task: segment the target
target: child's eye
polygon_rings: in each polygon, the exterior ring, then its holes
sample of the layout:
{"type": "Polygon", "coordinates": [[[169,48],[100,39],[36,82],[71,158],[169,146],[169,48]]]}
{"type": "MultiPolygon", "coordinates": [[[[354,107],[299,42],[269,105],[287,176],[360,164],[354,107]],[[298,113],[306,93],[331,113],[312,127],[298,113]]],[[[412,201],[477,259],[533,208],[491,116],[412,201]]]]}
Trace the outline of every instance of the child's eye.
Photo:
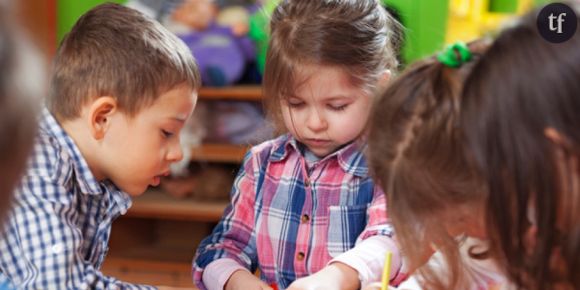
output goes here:
{"type": "Polygon", "coordinates": [[[348,104],[335,105],[331,104],[327,106],[332,110],[338,111],[342,111],[346,109],[348,105],[348,104]]]}
{"type": "Polygon", "coordinates": [[[303,106],[304,104],[304,102],[296,101],[289,101],[287,102],[289,107],[294,108],[299,108],[303,106]]]}
{"type": "Polygon", "coordinates": [[[161,131],[163,136],[166,138],[169,138],[173,136],[175,134],[173,133],[162,129],[161,131]]]}

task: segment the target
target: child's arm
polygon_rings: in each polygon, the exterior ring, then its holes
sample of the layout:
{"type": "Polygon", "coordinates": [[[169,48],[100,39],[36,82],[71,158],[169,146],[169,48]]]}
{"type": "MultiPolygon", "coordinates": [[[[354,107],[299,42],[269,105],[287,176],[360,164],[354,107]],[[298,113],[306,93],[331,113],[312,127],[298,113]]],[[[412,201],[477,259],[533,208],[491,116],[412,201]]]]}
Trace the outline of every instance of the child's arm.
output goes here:
{"type": "Polygon", "coordinates": [[[193,267],[194,271],[193,276],[195,284],[201,289],[223,289],[227,280],[229,286],[236,286],[237,280],[229,281],[233,274],[246,271],[236,271],[242,268],[248,270],[254,270],[257,257],[254,233],[254,208],[256,201],[256,180],[255,175],[259,175],[261,167],[258,158],[252,155],[252,150],[246,155],[241,169],[234,182],[230,198],[231,202],[224,214],[220,222],[215,228],[211,235],[205,238],[200,244],[197,250],[193,267]],[[217,266],[218,264],[225,265],[227,267],[217,266]]]}
{"type": "Polygon", "coordinates": [[[338,262],[332,263],[316,273],[307,277],[299,279],[292,283],[286,290],[322,290],[326,289],[343,290],[360,289],[360,283],[357,270],[356,270],[345,264],[338,262]]]}
{"type": "Polygon", "coordinates": [[[110,289],[155,289],[154,287],[128,284],[104,275],[95,264],[99,265],[100,256],[107,246],[102,243],[108,239],[108,230],[106,237],[102,236],[92,241],[85,240],[81,226],[87,226],[99,221],[91,220],[92,216],[79,216],[76,208],[84,205],[76,204],[74,196],[71,200],[64,198],[74,194],[83,194],[68,192],[64,187],[44,176],[28,176],[22,180],[22,183],[16,191],[14,206],[9,216],[0,240],[0,267],[2,271],[18,288],[35,289],[110,289]],[[83,255],[86,251],[87,246],[93,247],[92,255],[88,257],[83,255]]]}
{"type": "Polygon", "coordinates": [[[262,281],[257,277],[249,272],[245,270],[240,270],[233,273],[228,280],[223,288],[225,290],[273,290],[272,288],[262,281]]]}

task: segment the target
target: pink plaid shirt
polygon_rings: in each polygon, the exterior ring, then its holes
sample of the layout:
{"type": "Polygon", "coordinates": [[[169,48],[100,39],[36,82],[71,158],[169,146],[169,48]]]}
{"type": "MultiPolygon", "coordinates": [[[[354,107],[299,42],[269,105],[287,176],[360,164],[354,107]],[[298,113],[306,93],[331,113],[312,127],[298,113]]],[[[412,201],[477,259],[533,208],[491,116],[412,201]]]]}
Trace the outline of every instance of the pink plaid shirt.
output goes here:
{"type": "MultiPolygon", "coordinates": [[[[405,275],[397,275],[401,267],[399,252],[391,238],[393,234],[392,227],[387,221],[385,195],[373,182],[369,176],[367,164],[362,152],[367,145],[362,142],[353,142],[309,166],[300,150],[302,146],[290,135],[285,135],[253,147],[246,156],[231,193],[231,203],[211,235],[202,241],[194,259],[193,274],[195,283],[202,289],[207,289],[202,280],[204,270],[211,262],[221,259],[230,259],[252,272],[259,268],[262,280],[268,283],[276,283],[282,290],[298,278],[310,275],[322,269],[332,260],[344,262],[362,273],[368,273],[370,269],[361,269],[372,265],[373,274],[359,275],[363,284],[380,279],[385,251],[393,251],[397,263],[393,263],[393,281],[405,275]],[[379,243],[382,248],[375,254],[365,254],[364,241],[372,237],[379,237],[391,242],[379,243]]],[[[217,277],[220,273],[212,273],[211,277],[217,277]]]]}

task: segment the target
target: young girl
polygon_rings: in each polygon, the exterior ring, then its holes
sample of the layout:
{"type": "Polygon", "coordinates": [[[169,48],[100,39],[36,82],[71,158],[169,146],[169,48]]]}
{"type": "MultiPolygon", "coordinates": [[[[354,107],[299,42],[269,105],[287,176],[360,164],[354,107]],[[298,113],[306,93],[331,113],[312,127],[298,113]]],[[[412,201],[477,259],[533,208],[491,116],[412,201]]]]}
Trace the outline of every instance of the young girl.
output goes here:
{"type": "Polygon", "coordinates": [[[534,11],[521,20],[520,24],[505,31],[500,35],[466,82],[465,100],[462,105],[463,117],[463,127],[477,166],[482,175],[489,190],[489,196],[486,200],[487,229],[491,243],[491,254],[500,264],[513,282],[522,289],[580,289],[580,64],[580,33],[577,29],[572,39],[553,45],[538,34],[537,23],[538,12],[534,11]]]}
{"type": "Polygon", "coordinates": [[[378,182],[388,194],[389,212],[410,269],[419,268],[411,281],[402,284],[401,289],[417,289],[409,284],[420,284],[422,289],[484,289],[503,280],[491,261],[485,260],[486,246],[480,239],[486,238],[483,222],[478,215],[481,211],[483,184],[470,167],[466,156],[459,125],[462,83],[487,46],[484,40],[470,44],[456,43],[438,55],[416,63],[406,70],[379,98],[371,113],[369,139],[369,162],[378,182]],[[429,260],[434,250],[439,251],[429,260]]]}
{"type": "Polygon", "coordinates": [[[232,202],[214,232],[200,244],[194,262],[194,281],[201,289],[271,289],[268,285],[276,284],[279,289],[355,289],[380,279],[385,255],[388,250],[394,254],[391,279],[395,284],[402,276],[400,254],[392,238],[393,232],[385,213],[386,201],[383,193],[368,176],[368,169],[362,153],[365,147],[365,123],[371,107],[373,90],[388,79],[390,70],[397,67],[395,55],[396,25],[376,0],[323,1],[291,0],[282,2],[274,11],[271,22],[271,38],[266,64],[264,87],[270,113],[287,134],[254,147],[247,155],[232,191],[232,202]],[[257,268],[260,272],[261,280],[252,274],[257,268]]]}

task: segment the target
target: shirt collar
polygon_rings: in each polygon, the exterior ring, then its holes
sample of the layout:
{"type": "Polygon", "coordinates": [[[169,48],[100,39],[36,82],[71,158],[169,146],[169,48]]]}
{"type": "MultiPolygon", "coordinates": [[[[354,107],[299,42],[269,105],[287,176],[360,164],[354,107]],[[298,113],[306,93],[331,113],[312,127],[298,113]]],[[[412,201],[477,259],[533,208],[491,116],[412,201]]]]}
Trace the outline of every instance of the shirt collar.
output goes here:
{"type": "Polygon", "coordinates": [[[49,111],[44,107],[42,114],[40,124],[40,130],[53,137],[65,150],[69,154],[72,161],[76,180],[79,185],[81,192],[88,194],[102,194],[103,190],[100,183],[96,179],[90,170],[88,165],[85,159],[82,155],[79,149],[72,138],[65,132],[61,126],[49,111]]]}
{"type": "MultiPolygon", "coordinates": [[[[334,152],[322,158],[319,162],[326,162],[332,159],[337,159],[338,163],[343,170],[347,173],[361,177],[366,177],[368,174],[368,166],[363,153],[366,149],[367,145],[363,138],[353,141],[334,152]]],[[[269,158],[269,161],[274,162],[279,162],[285,160],[290,154],[294,153],[302,155],[300,152],[298,141],[290,134],[286,134],[280,140],[272,149],[272,153],[269,158]]]]}
{"type": "Polygon", "coordinates": [[[106,181],[101,182],[105,190],[111,194],[115,203],[117,207],[117,213],[123,215],[128,211],[132,204],[132,200],[129,194],[121,190],[113,183],[109,180],[104,180],[106,181]]]}

